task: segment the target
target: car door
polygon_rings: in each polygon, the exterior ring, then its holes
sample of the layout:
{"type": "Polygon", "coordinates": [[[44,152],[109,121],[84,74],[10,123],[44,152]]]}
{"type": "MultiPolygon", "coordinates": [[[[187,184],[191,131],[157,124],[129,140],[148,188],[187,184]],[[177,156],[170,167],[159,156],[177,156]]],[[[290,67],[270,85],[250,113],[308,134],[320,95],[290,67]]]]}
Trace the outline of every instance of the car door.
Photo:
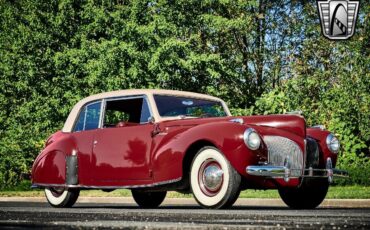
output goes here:
{"type": "Polygon", "coordinates": [[[78,161],[78,176],[79,184],[84,185],[90,185],[93,180],[90,173],[91,156],[92,154],[93,140],[96,131],[99,127],[100,121],[102,100],[91,102],[84,106],[82,108],[76,121],[71,135],[73,138],[75,143],[78,161]]]}
{"type": "Polygon", "coordinates": [[[118,186],[138,184],[140,180],[144,183],[151,180],[150,165],[150,156],[152,140],[151,133],[153,129],[153,125],[148,122],[148,118],[151,116],[147,100],[145,96],[139,96],[135,97],[109,99],[105,100],[105,107],[104,117],[102,123],[102,128],[97,131],[94,138],[92,156],[92,168],[91,172],[94,176],[94,179],[102,186],[118,186]]]}

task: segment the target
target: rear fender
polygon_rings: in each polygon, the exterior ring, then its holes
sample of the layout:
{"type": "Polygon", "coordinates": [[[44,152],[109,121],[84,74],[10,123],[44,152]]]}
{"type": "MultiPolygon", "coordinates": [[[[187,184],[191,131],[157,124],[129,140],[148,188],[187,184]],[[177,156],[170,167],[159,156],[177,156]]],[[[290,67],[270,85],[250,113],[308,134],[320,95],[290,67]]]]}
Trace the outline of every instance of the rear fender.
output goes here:
{"type": "Polygon", "coordinates": [[[33,166],[32,173],[32,184],[65,184],[65,159],[66,157],[64,153],[60,151],[51,151],[49,152],[43,153],[38,157],[33,166]]]}
{"type": "Polygon", "coordinates": [[[71,155],[72,149],[75,149],[75,142],[72,137],[68,134],[58,134],[58,139],[52,137],[47,140],[47,145],[41,152],[37,157],[32,167],[32,184],[65,184],[66,178],[66,156],[71,155]]]}

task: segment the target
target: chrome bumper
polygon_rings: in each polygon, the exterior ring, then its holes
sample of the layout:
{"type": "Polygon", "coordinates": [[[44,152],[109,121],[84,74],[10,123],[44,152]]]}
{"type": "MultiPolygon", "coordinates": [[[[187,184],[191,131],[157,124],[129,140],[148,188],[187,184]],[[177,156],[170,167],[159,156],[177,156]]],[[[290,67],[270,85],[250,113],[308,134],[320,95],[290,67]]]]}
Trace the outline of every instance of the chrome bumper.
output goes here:
{"type": "MultiPolygon", "coordinates": [[[[292,178],[297,178],[296,176],[292,177],[291,174],[292,171],[302,171],[302,169],[290,169],[289,165],[283,166],[259,165],[257,166],[248,166],[246,169],[246,173],[250,175],[257,176],[276,178],[283,178],[287,182],[292,178]]],[[[348,172],[346,171],[333,168],[332,167],[331,159],[329,157],[327,160],[326,169],[315,169],[311,168],[305,169],[300,177],[311,178],[327,178],[330,183],[332,182],[334,177],[338,177],[345,178],[349,177],[348,172]]]]}

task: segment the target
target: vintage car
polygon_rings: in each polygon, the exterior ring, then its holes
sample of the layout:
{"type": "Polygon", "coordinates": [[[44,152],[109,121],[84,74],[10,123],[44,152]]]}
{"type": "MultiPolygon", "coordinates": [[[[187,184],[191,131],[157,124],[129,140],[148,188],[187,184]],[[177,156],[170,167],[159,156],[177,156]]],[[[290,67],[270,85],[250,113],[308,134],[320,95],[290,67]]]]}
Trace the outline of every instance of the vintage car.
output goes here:
{"type": "Polygon", "coordinates": [[[284,202],[291,208],[315,208],[323,201],[334,176],[347,176],[347,172],[334,169],[340,145],[338,139],[331,133],[320,127],[307,127],[304,118],[298,114],[258,116],[242,116],[232,117],[224,101],[218,98],[195,93],[166,90],[123,90],[92,95],[78,102],[71,111],[62,130],[55,133],[48,138],[43,149],[34,162],[32,170],[32,187],[44,188],[47,201],[54,207],[70,207],[75,203],[82,189],[98,189],[109,192],[115,189],[130,189],[134,199],[140,207],[154,208],[160,205],[166,196],[167,191],[176,191],[184,193],[192,193],[199,204],[206,208],[228,208],[237,200],[241,190],[250,189],[277,189],[284,202]]]}

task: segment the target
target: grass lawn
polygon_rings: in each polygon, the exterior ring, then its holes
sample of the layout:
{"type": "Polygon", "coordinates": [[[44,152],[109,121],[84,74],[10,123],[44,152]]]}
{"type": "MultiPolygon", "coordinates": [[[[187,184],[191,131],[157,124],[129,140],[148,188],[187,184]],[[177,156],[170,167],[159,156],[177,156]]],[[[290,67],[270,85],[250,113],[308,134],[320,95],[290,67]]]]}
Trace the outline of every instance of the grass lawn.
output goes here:
{"type": "MultiPolygon", "coordinates": [[[[326,198],[331,199],[370,199],[370,186],[360,186],[357,185],[353,186],[330,186],[328,194],[326,198]]],[[[120,189],[108,193],[98,190],[87,190],[81,191],[81,196],[102,197],[126,197],[131,196],[130,190],[124,189],[120,189]]],[[[279,198],[279,193],[275,190],[268,190],[264,191],[258,190],[246,190],[241,192],[240,197],[243,198],[279,198]]],[[[37,197],[44,196],[43,190],[36,189],[35,190],[25,191],[0,191],[0,197],[10,197],[14,196],[25,197],[37,197]]],[[[190,198],[193,196],[190,194],[183,194],[175,192],[169,192],[167,197],[176,198],[190,198]]]]}

